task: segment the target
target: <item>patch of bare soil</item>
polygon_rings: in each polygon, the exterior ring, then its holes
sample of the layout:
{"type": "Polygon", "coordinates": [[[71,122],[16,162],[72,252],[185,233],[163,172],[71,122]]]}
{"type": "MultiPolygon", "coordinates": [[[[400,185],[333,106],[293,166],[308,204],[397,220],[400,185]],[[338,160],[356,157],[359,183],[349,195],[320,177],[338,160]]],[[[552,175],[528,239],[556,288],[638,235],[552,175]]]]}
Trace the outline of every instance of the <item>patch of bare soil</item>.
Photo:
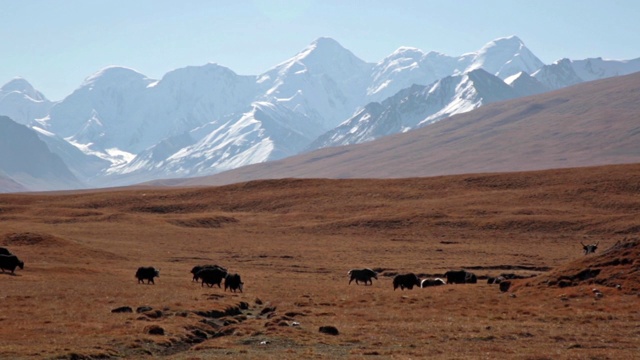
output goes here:
{"type": "Polygon", "coordinates": [[[23,232],[21,233],[10,233],[0,237],[0,244],[7,246],[34,246],[43,247],[62,246],[67,244],[68,242],[62,238],[47,234],[41,233],[23,232]]]}
{"type": "Polygon", "coordinates": [[[200,228],[219,228],[226,224],[234,223],[238,221],[236,218],[227,216],[217,216],[213,217],[196,217],[181,219],[171,219],[167,221],[174,225],[183,227],[200,228]]]}

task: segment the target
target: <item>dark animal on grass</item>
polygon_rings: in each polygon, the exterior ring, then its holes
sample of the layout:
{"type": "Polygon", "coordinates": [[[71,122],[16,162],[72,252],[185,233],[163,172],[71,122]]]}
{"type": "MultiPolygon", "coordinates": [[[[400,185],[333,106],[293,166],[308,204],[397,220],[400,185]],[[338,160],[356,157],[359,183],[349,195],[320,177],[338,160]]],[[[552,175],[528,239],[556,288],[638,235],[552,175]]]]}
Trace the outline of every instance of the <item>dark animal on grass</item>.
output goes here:
{"type": "Polygon", "coordinates": [[[155,277],[159,277],[159,270],[157,270],[153,267],[139,267],[136,272],[136,273],[135,277],[138,279],[138,283],[144,283],[144,280],[147,280],[147,284],[155,284],[154,279],[155,277]]]}
{"type": "Polygon", "coordinates": [[[372,285],[372,278],[378,279],[376,272],[368,268],[362,269],[353,269],[348,272],[349,277],[350,275],[349,285],[355,279],[357,285],[360,282],[364,282],[365,285],[370,284],[372,285]]]}
{"type": "Polygon", "coordinates": [[[203,268],[194,275],[201,280],[201,287],[206,283],[208,287],[212,287],[217,284],[220,289],[222,281],[226,276],[228,271],[217,268],[203,268]]]}
{"type": "Polygon", "coordinates": [[[231,274],[227,274],[225,277],[225,281],[224,290],[226,291],[228,287],[231,291],[236,292],[236,290],[243,291],[243,283],[239,274],[235,273],[231,274]]]}
{"type": "Polygon", "coordinates": [[[595,243],[597,244],[591,244],[585,245],[585,244],[581,242],[581,244],[583,247],[584,255],[587,255],[591,253],[595,253],[598,247],[599,241],[595,243]]]}
{"type": "Polygon", "coordinates": [[[447,284],[458,284],[473,283],[477,283],[477,276],[473,273],[462,270],[452,270],[448,271],[444,274],[447,279],[447,284]]]}
{"type": "Polygon", "coordinates": [[[421,282],[419,278],[413,273],[408,273],[406,274],[402,274],[394,276],[393,282],[394,292],[399,286],[402,291],[406,288],[410,290],[415,286],[420,286],[421,282]]]}
{"type": "Polygon", "coordinates": [[[13,275],[16,268],[16,267],[20,267],[20,269],[24,269],[24,262],[18,259],[19,258],[15,255],[0,255],[0,268],[4,274],[5,270],[9,270],[13,275]]]}
{"type": "Polygon", "coordinates": [[[497,276],[499,277],[488,277],[487,280],[487,284],[499,284],[505,280],[506,279],[502,276],[497,276]]]}
{"type": "Polygon", "coordinates": [[[439,286],[444,285],[446,284],[445,280],[444,280],[440,278],[437,278],[433,279],[423,279],[420,284],[420,287],[423,288],[435,286],[439,286]]]}
{"type": "Polygon", "coordinates": [[[226,274],[227,273],[227,269],[223,267],[216,265],[197,265],[192,268],[191,272],[193,275],[193,277],[192,281],[198,281],[199,279],[197,275],[198,272],[203,269],[208,268],[216,268],[222,271],[226,274]]]}
{"type": "Polygon", "coordinates": [[[4,247],[0,247],[0,255],[13,255],[8,249],[4,247]]]}

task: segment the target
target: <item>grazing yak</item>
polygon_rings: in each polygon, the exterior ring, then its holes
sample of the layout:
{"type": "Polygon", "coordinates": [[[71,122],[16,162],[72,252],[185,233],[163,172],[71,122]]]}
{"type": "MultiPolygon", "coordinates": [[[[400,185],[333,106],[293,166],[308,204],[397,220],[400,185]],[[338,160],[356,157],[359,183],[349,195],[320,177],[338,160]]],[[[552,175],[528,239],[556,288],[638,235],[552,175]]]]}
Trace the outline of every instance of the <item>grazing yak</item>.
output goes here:
{"type": "Polygon", "coordinates": [[[362,269],[353,269],[348,272],[349,277],[350,275],[349,285],[355,279],[357,285],[359,282],[363,282],[366,286],[369,282],[372,286],[372,278],[378,279],[376,272],[368,268],[362,269]]]}
{"type": "Polygon", "coordinates": [[[448,271],[444,274],[447,279],[447,284],[458,284],[473,283],[477,283],[477,276],[473,273],[462,270],[452,270],[448,271]]]}
{"type": "Polygon", "coordinates": [[[201,287],[205,284],[209,287],[213,287],[213,285],[218,285],[219,288],[221,288],[221,284],[223,279],[227,276],[228,272],[218,267],[210,267],[212,268],[205,267],[197,272],[194,277],[201,280],[201,287]]]}
{"type": "Polygon", "coordinates": [[[413,273],[409,273],[405,274],[401,274],[394,277],[393,282],[394,292],[399,286],[403,290],[406,288],[411,290],[415,286],[420,286],[421,282],[419,278],[413,273]]]}
{"type": "Polygon", "coordinates": [[[444,280],[440,278],[437,278],[433,279],[423,279],[420,284],[420,287],[423,288],[434,286],[439,286],[444,285],[446,284],[445,280],[444,280]]]}
{"type": "Polygon", "coordinates": [[[20,267],[20,269],[24,269],[24,262],[18,259],[16,255],[6,255],[2,254],[4,255],[0,255],[0,268],[4,274],[5,270],[10,270],[13,275],[16,268],[16,267],[20,267]]]}
{"type": "Polygon", "coordinates": [[[595,253],[598,247],[599,241],[594,244],[590,244],[586,245],[585,244],[581,242],[581,244],[583,247],[584,255],[587,255],[591,253],[595,253]]]}
{"type": "Polygon", "coordinates": [[[216,265],[197,265],[192,268],[191,272],[193,275],[192,281],[198,281],[199,279],[197,275],[198,272],[203,269],[208,268],[216,268],[222,271],[226,274],[227,274],[227,269],[223,267],[216,265]]]}
{"type": "Polygon", "coordinates": [[[239,274],[235,273],[231,274],[227,274],[225,277],[225,286],[224,290],[230,289],[230,291],[236,292],[236,290],[240,290],[240,292],[243,292],[243,283],[239,274]]]}
{"type": "Polygon", "coordinates": [[[154,279],[154,277],[159,277],[159,270],[157,270],[153,267],[139,267],[136,272],[135,276],[138,280],[138,283],[143,283],[144,285],[144,280],[147,280],[147,284],[155,284],[154,279]]]}
{"type": "Polygon", "coordinates": [[[0,247],[0,255],[13,255],[8,249],[4,247],[0,247]]]}

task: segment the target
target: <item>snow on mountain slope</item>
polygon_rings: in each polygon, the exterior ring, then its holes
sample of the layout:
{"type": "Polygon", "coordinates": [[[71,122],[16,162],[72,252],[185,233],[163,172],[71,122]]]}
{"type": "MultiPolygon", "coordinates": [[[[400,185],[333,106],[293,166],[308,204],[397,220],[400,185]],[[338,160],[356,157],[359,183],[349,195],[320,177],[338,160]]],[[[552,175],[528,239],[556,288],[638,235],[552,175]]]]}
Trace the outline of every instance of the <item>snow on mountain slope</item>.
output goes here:
{"type": "Polygon", "coordinates": [[[35,131],[40,139],[47,145],[51,152],[59,156],[75,177],[86,183],[92,182],[100,173],[104,169],[110,166],[110,162],[95,155],[86,153],[81,150],[64,139],[35,125],[30,128],[35,131]]]}
{"type": "Polygon", "coordinates": [[[553,90],[577,84],[583,82],[583,81],[576,73],[572,65],[571,60],[567,59],[561,59],[549,65],[545,65],[531,75],[548,88],[553,90]]]}
{"type": "Polygon", "coordinates": [[[319,38],[306,48],[290,59],[278,65],[260,76],[257,81],[265,88],[264,95],[259,98],[260,101],[278,103],[321,123],[326,130],[331,129],[353,113],[363,102],[366,88],[372,65],[358,58],[334,40],[329,38],[319,38]]]}
{"type": "Polygon", "coordinates": [[[572,60],[571,63],[576,74],[585,81],[589,81],[607,78],[609,77],[626,75],[640,71],[640,58],[626,61],[620,60],[605,60],[599,57],[600,58],[590,58],[582,60],[572,60]]]}
{"type": "Polygon", "coordinates": [[[524,44],[517,36],[495,39],[477,51],[457,56],[449,56],[435,52],[424,53],[419,49],[403,47],[397,50],[374,66],[371,83],[367,90],[368,101],[375,101],[379,102],[393,95],[402,89],[407,88],[414,84],[427,85],[445,77],[469,72],[478,69],[482,69],[503,79],[521,72],[532,73],[544,65],[524,44]]]}
{"type": "Polygon", "coordinates": [[[444,77],[451,75],[457,70],[458,58],[445,55],[435,52],[423,53],[420,49],[404,47],[399,49],[375,65],[373,71],[371,78],[371,84],[367,90],[367,99],[370,101],[381,101],[395,94],[402,89],[407,88],[415,84],[426,85],[444,77]]]}
{"type": "Polygon", "coordinates": [[[229,121],[221,126],[211,123],[188,133],[167,140],[141,153],[130,163],[111,170],[109,174],[115,179],[124,178],[128,181],[132,178],[150,180],[148,174],[152,173],[155,178],[182,177],[211,174],[245,165],[279,159],[297,154],[322,132],[323,127],[304,115],[294,112],[282,105],[256,101],[250,111],[243,114],[240,118],[229,121]],[[207,133],[202,137],[198,133],[207,133]]]}
{"type": "Polygon", "coordinates": [[[136,115],[144,104],[143,95],[146,88],[153,80],[131,69],[120,67],[107,67],[87,78],[81,86],[70,95],[52,108],[49,119],[45,124],[47,130],[81,144],[90,144],[94,150],[102,150],[113,147],[128,150],[134,150],[137,142],[136,129],[141,120],[136,115]]]}
{"type": "Polygon", "coordinates": [[[509,85],[521,96],[526,96],[533,95],[545,92],[550,90],[550,89],[530,75],[524,72],[520,72],[505,79],[505,83],[509,85]]]}
{"type": "Polygon", "coordinates": [[[453,115],[470,111],[488,103],[515,98],[517,93],[500,79],[481,69],[477,69],[465,74],[446,77],[429,86],[422,86],[416,85],[402,91],[381,103],[371,103],[353,117],[344,122],[336,128],[324,134],[311,144],[307,149],[311,150],[326,147],[354,144],[377,139],[384,136],[406,131],[432,123],[453,115]]]}
{"type": "Polygon", "coordinates": [[[523,71],[530,74],[534,72],[544,65],[524,44],[516,35],[504,38],[500,38],[490,42],[484,46],[476,53],[466,54],[461,57],[467,59],[470,63],[465,70],[465,72],[481,68],[503,79],[523,71]]]}
{"type": "Polygon", "coordinates": [[[30,124],[36,119],[46,117],[48,113],[53,105],[43,94],[38,91],[26,80],[22,78],[14,78],[0,88],[0,115],[8,116],[14,121],[24,125],[30,124]]]}

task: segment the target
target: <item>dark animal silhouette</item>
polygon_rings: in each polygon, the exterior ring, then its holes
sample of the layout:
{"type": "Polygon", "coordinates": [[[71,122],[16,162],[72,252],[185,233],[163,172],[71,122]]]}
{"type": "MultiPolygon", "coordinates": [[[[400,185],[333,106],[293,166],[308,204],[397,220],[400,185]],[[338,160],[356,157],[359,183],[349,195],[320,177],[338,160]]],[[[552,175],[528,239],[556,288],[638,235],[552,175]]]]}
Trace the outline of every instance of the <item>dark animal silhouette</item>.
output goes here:
{"type": "Polygon", "coordinates": [[[199,279],[197,275],[198,272],[203,269],[208,268],[215,268],[219,269],[225,273],[226,276],[227,272],[227,269],[223,267],[216,265],[197,265],[192,268],[191,272],[193,275],[193,277],[192,281],[198,281],[199,279]]]}
{"type": "Polygon", "coordinates": [[[0,255],[13,255],[8,249],[4,247],[0,247],[0,255]]]}
{"type": "Polygon", "coordinates": [[[24,269],[24,262],[18,259],[19,258],[15,255],[0,255],[0,268],[4,274],[5,270],[10,270],[13,275],[16,268],[16,267],[20,267],[20,269],[24,269]]]}
{"type": "Polygon", "coordinates": [[[225,281],[224,290],[226,291],[228,287],[231,291],[236,292],[236,289],[243,293],[243,283],[239,274],[235,273],[231,274],[227,274],[225,277],[225,281]]]}
{"type": "Polygon", "coordinates": [[[401,274],[394,277],[393,282],[394,292],[399,286],[403,290],[406,288],[410,290],[415,286],[420,286],[421,282],[419,278],[413,273],[409,273],[405,274],[401,274]]]}
{"type": "Polygon", "coordinates": [[[378,279],[376,272],[368,268],[362,269],[352,269],[347,273],[350,277],[349,284],[355,279],[357,285],[360,282],[364,282],[366,286],[368,283],[372,285],[372,278],[378,279]]]}
{"type": "Polygon", "coordinates": [[[194,276],[201,280],[201,287],[206,283],[208,287],[212,287],[217,284],[220,289],[223,278],[224,279],[228,273],[227,271],[216,267],[211,268],[204,268],[198,271],[194,276]]]}
{"type": "Polygon", "coordinates": [[[598,247],[599,241],[595,243],[597,244],[591,244],[585,245],[585,244],[581,242],[582,247],[583,245],[584,255],[587,255],[591,253],[595,253],[598,247]]]}
{"type": "Polygon", "coordinates": [[[462,270],[452,270],[448,271],[444,274],[447,279],[447,284],[458,284],[473,283],[477,283],[477,276],[473,273],[462,270]]]}
{"type": "Polygon", "coordinates": [[[147,284],[155,284],[154,279],[155,277],[159,277],[159,270],[157,270],[153,267],[139,267],[136,272],[136,273],[135,277],[138,279],[138,283],[144,283],[144,280],[147,280],[147,284]]]}
{"type": "Polygon", "coordinates": [[[444,285],[446,284],[445,280],[444,280],[440,278],[437,278],[433,279],[423,279],[420,284],[420,287],[423,288],[434,286],[439,286],[444,285]]]}

